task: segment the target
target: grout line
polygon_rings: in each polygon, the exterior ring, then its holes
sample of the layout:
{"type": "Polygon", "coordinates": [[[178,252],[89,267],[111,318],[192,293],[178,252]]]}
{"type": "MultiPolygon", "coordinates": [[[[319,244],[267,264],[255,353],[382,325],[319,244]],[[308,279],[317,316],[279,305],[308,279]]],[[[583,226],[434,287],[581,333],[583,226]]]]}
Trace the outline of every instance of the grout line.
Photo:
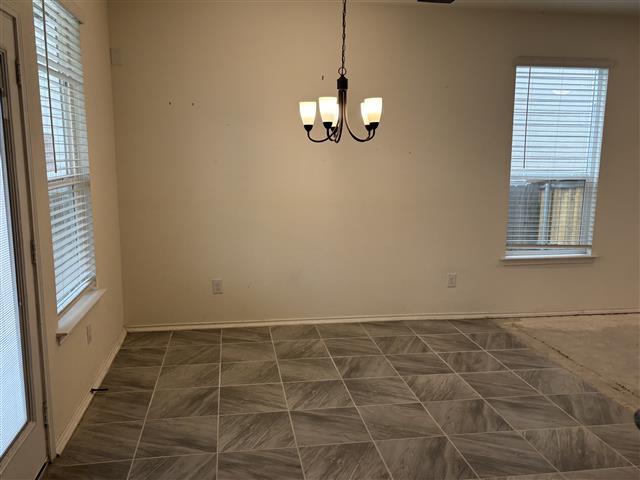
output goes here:
{"type": "MultiPolygon", "coordinates": [[[[338,373],[339,379],[342,383],[345,390],[346,390],[353,405],[353,407],[356,411],[367,433],[383,464],[389,475],[392,480],[394,479],[393,475],[382,454],[375,440],[374,439],[368,426],[364,420],[352,395],[346,384],[346,383],[335,362],[333,357],[330,357],[332,363],[337,373],[338,373]]],[[[327,349],[324,337],[322,341],[327,349]]],[[[364,329],[361,324],[357,323],[360,327],[364,329]]],[[[389,364],[388,360],[384,359],[388,362],[389,364]]]]}
{"type": "MultiPolygon", "coordinates": [[[[446,433],[421,401],[415,392],[411,388],[403,377],[391,362],[387,358],[387,360],[391,365],[407,388],[417,400],[427,414],[446,439],[449,445],[451,445],[458,454],[477,478],[480,478],[480,476],[471,465],[464,455],[460,452],[458,448],[450,439],[447,433],[446,433]]],[[[428,347],[430,351],[433,351],[427,343],[418,336],[419,340],[428,347]]],[[[443,360],[434,352],[434,353],[441,361],[443,360]]],[[[376,343],[377,348],[382,352],[382,351],[376,343]]],[[[411,331],[416,332],[409,327],[411,331]]],[[[446,362],[442,362],[447,366],[446,362]]]]}
{"type": "Polygon", "coordinates": [[[154,386],[153,392],[150,398],[146,413],[144,418],[142,422],[142,425],[137,443],[132,456],[131,463],[126,479],[129,480],[132,474],[133,468],[137,453],[143,433],[145,429],[146,423],[155,394],[162,372],[165,360],[167,355],[170,342],[174,332],[171,332],[166,346],[160,367],[160,370],[154,386]]]}
{"type": "MultiPolygon", "coordinates": [[[[286,410],[287,412],[294,441],[295,447],[298,457],[302,474],[303,480],[306,480],[306,478],[303,464],[295,430],[293,423],[291,412],[285,390],[280,369],[278,356],[275,347],[275,343],[271,331],[271,327],[268,327],[268,330],[271,341],[272,348],[274,353],[276,366],[278,371],[278,375],[280,379],[280,385],[286,410]]],[[[326,345],[325,348],[326,351],[326,345]]]]}

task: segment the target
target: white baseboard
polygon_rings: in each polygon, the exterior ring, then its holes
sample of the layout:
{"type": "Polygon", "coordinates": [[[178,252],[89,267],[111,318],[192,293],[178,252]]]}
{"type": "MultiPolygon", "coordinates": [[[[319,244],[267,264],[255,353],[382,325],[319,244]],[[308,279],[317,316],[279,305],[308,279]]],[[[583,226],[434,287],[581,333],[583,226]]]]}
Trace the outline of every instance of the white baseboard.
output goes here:
{"type": "Polygon", "coordinates": [[[477,319],[499,319],[567,316],[640,313],[640,307],[632,308],[580,310],[545,312],[516,312],[494,313],[490,312],[472,313],[434,313],[412,314],[342,316],[328,317],[313,317],[278,319],[248,320],[229,322],[211,322],[189,323],[159,324],[125,325],[126,331],[133,332],[179,330],[236,327],[250,327],[270,325],[279,325],[323,323],[351,323],[372,321],[432,320],[477,319]]]}
{"type": "MultiPolygon", "coordinates": [[[[64,449],[80,422],[94,395],[88,390],[77,408],[72,417],[56,440],[56,454],[60,455],[64,449]]],[[[99,387],[107,373],[115,357],[123,343],[127,332],[123,329],[120,335],[99,370],[93,383],[90,388],[99,387]]]]}

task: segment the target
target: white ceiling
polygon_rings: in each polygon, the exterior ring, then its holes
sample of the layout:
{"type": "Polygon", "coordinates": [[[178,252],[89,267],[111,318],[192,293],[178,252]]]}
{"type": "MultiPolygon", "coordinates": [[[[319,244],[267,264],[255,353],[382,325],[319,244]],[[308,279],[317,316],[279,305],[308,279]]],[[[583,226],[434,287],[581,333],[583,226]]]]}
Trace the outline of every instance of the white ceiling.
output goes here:
{"type": "MultiPolygon", "coordinates": [[[[451,5],[441,5],[431,4],[435,8],[483,8],[512,10],[557,11],[588,12],[595,13],[640,14],[640,0],[457,0],[451,5]]],[[[417,2],[417,0],[390,0],[394,2],[411,3],[417,2]]]]}

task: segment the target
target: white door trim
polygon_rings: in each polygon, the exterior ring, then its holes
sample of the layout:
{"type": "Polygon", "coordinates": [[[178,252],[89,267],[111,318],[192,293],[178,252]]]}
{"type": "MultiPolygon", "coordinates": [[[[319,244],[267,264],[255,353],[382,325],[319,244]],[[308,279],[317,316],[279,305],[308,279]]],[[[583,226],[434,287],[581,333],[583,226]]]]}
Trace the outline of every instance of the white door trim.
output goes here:
{"type": "MultiPolygon", "coordinates": [[[[30,235],[34,245],[35,252],[39,252],[38,241],[39,237],[34,181],[33,156],[29,140],[31,131],[29,121],[27,101],[24,95],[24,69],[21,62],[24,57],[22,38],[24,34],[19,10],[14,6],[20,0],[4,0],[0,6],[0,11],[12,17],[15,30],[16,57],[18,64],[16,68],[21,79],[18,85],[19,106],[21,115],[19,119],[14,119],[14,122],[19,122],[22,130],[22,144],[26,169],[27,194],[29,203],[27,207],[30,218],[30,235]]],[[[36,310],[36,320],[39,344],[31,347],[39,349],[43,399],[44,397],[43,413],[48,460],[51,461],[55,456],[55,440],[52,428],[52,417],[51,408],[53,395],[51,389],[51,373],[48,361],[49,357],[47,345],[48,336],[44,313],[43,282],[38,260],[33,265],[34,283],[36,310]]],[[[30,17],[27,21],[33,21],[30,17]]]]}

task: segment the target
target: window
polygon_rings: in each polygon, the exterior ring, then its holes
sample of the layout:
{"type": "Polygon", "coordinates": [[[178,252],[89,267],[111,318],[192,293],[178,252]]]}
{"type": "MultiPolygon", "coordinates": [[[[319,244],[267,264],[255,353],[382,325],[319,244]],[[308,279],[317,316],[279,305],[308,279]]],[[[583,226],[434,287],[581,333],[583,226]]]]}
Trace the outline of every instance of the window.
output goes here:
{"type": "Polygon", "coordinates": [[[48,184],[55,274],[57,309],[59,313],[67,306],[84,290],[95,281],[95,261],[87,134],[80,43],[79,21],[56,0],[34,0],[34,18],[42,116],[48,184]]]}
{"type": "Polygon", "coordinates": [[[590,255],[592,244],[608,76],[608,68],[551,67],[541,66],[517,66],[516,74],[506,257],[590,255]]]}

